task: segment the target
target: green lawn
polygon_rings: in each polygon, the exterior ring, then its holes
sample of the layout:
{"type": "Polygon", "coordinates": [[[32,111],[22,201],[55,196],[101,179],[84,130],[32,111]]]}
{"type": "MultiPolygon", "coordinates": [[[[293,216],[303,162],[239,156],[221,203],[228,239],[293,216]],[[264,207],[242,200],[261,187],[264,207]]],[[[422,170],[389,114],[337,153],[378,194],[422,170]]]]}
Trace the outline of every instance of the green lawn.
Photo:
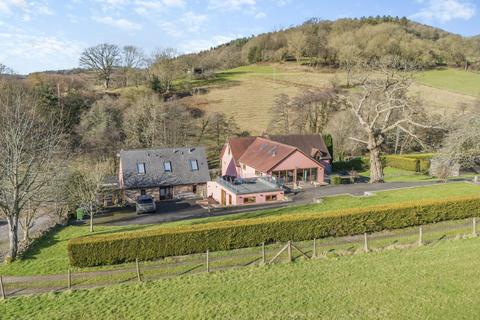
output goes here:
{"type": "Polygon", "coordinates": [[[480,311],[480,288],[478,284],[478,262],[480,258],[480,238],[446,241],[414,249],[385,251],[374,253],[276,265],[268,267],[253,267],[208,274],[201,274],[131,285],[119,285],[102,289],[69,292],[8,299],[0,302],[0,313],[2,320],[17,319],[174,319],[476,319],[480,311]]]}
{"type": "Polygon", "coordinates": [[[455,92],[475,96],[480,96],[480,73],[468,72],[458,69],[448,68],[450,69],[433,70],[422,72],[418,77],[419,82],[423,83],[430,86],[455,92]]]}
{"type": "MultiPolygon", "coordinates": [[[[441,199],[451,196],[477,195],[480,191],[480,186],[464,183],[453,183],[451,184],[442,184],[426,187],[411,188],[398,190],[379,192],[374,197],[358,197],[346,196],[325,197],[322,204],[313,204],[275,209],[255,211],[231,215],[181,221],[152,226],[152,225],[121,227],[114,227],[96,226],[96,234],[108,232],[127,231],[168,226],[186,225],[230,220],[247,219],[276,215],[310,213],[321,213],[331,210],[364,207],[399,202],[407,202],[424,199],[441,199]]],[[[0,275],[31,275],[65,273],[69,266],[67,254],[67,244],[70,239],[82,236],[89,235],[87,226],[69,226],[49,234],[34,245],[24,259],[8,265],[0,265],[0,275]]],[[[111,267],[107,267],[83,269],[82,271],[97,269],[107,269],[111,267]]]]}
{"type": "Polygon", "coordinates": [[[231,215],[175,222],[168,224],[168,226],[204,223],[216,221],[224,221],[253,218],[277,215],[306,213],[304,214],[319,213],[335,210],[364,207],[387,204],[407,202],[425,199],[443,199],[447,197],[474,195],[478,195],[480,191],[480,186],[467,183],[451,183],[447,184],[441,184],[429,186],[377,192],[375,196],[369,197],[344,195],[340,196],[324,197],[322,204],[313,204],[292,206],[284,208],[261,210],[231,215]]]}
{"type": "MultiPolygon", "coordinates": [[[[433,181],[437,181],[439,178],[434,177],[421,173],[395,168],[389,167],[384,167],[384,176],[385,182],[410,182],[433,181]]],[[[370,173],[368,170],[366,171],[359,172],[360,175],[366,177],[370,177],[370,173]]],[[[455,178],[471,178],[476,174],[465,174],[461,176],[455,178]]]]}

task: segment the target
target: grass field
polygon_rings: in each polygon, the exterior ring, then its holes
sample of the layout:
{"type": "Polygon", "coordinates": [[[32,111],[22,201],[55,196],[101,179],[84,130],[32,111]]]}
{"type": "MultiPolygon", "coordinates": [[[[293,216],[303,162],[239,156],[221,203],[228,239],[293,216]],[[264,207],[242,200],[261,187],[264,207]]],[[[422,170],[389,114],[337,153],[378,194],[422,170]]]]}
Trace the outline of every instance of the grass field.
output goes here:
{"type": "Polygon", "coordinates": [[[467,72],[457,69],[444,69],[440,70],[432,70],[421,73],[418,78],[420,82],[433,87],[468,95],[480,97],[480,73],[471,72],[467,72]]]}
{"type": "Polygon", "coordinates": [[[477,265],[480,258],[480,238],[463,240],[443,241],[433,245],[405,250],[396,250],[329,259],[324,259],[276,265],[268,267],[254,267],[216,273],[187,276],[135,285],[120,285],[107,288],[9,299],[0,303],[0,313],[2,320],[19,319],[196,319],[475,319],[480,312],[480,288],[478,284],[479,273],[477,265]]]}
{"type": "MultiPolygon", "coordinates": [[[[213,222],[255,218],[276,215],[311,213],[320,213],[332,210],[364,207],[399,202],[407,202],[424,199],[441,199],[452,196],[474,195],[480,193],[480,186],[464,183],[453,183],[449,184],[442,184],[426,187],[413,188],[381,192],[372,197],[359,197],[345,196],[325,197],[323,204],[313,204],[250,212],[231,215],[181,221],[153,226],[149,225],[145,226],[113,227],[97,226],[95,234],[137,230],[142,229],[213,222]]],[[[65,273],[69,266],[67,254],[67,244],[70,239],[82,236],[89,235],[87,226],[69,226],[51,233],[33,246],[24,259],[8,265],[0,265],[0,275],[32,275],[65,273]]],[[[88,271],[100,269],[108,269],[109,267],[77,269],[75,271],[88,271]]]]}
{"type": "MultiPolygon", "coordinates": [[[[434,177],[421,173],[395,168],[389,167],[384,167],[384,176],[385,182],[410,182],[433,181],[437,181],[439,178],[434,177]]],[[[360,176],[369,177],[370,175],[370,170],[359,172],[360,176]]],[[[456,178],[472,178],[475,174],[464,174],[456,178]]]]}
{"type": "MultiPolygon", "coordinates": [[[[206,81],[204,80],[192,81],[190,85],[208,87],[208,93],[191,98],[192,102],[198,106],[212,112],[222,112],[234,116],[242,130],[246,130],[253,134],[260,134],[265,132],[271,119],[270,111],[277,96],[282,93],[292,97],[307,89],[327,87],[334,78],[341,84],[346,84],[346,76],[342,71],[318,70],[298,65],[294,63],[286,63],[284,64],[265,64],[246,66],[218,73],[215,79],[206,81]]],[[[461,103],[472,104],[480,94],[480,75],[453,69],[422,72],[418,77],[419,81],[412,86],[411,93],[421,98],[427,108],[435,113],[455,112],[461,103]]]]}

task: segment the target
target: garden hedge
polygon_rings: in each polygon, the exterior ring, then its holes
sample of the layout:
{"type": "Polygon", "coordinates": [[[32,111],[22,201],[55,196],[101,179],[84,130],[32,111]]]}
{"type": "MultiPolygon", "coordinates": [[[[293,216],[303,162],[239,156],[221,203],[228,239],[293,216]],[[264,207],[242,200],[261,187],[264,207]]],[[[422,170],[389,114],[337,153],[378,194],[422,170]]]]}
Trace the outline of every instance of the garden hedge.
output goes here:
{"type": "Polygon", "coordinates": [[[393,155],[388,155],[390,156],[386,156],[386,163],[388,167],[396,168],[405,170],[410,171],[419,172],[420,170],[420,166],[419,161],[421,160],[416,159],[393,155]]]}
{"type": "Polygon", "coordinates": [[[135,231],[123,233],[85,237],[73,239],[68,243],[68,252],[71,265],[81,267],[113,264],[133,261],[137,258],[145,260],[204,252],[208,249],[214,251],[256,246],[263,242],[269,243],[276,242],[296,241],[333,236],[344,236],[384,230],[401,228],[440,221],[480,216],[480,196],[473,197],[458,197],[440,200],[421,201],[410,203],[326,212],[315,214],[302,214],[301,209],[294,214],[281,216],[223,222],[208,223],[199,225],[152,229],[145,231],[135,231]]]}
{"type": "Polygon", "coordinates": [[[368,168],[369,164],[369,159],[364,157],[356,157],[358,158],[353,158],[349,160],[341,161],[334,161],[332,164],[332,170],[333,172],[346,171],[354,170],[358,171],[362,171],[368,168]]]}
{"type": "Polygon", "coordinates": [[[386,158],[386,165],[390,167],[411,171],[420,172],[425,173],[429,171],[430,167],[430,160],[433,158],[434,154],[403,154],[401,155],[388,155],[384,158],[386,158]]]}

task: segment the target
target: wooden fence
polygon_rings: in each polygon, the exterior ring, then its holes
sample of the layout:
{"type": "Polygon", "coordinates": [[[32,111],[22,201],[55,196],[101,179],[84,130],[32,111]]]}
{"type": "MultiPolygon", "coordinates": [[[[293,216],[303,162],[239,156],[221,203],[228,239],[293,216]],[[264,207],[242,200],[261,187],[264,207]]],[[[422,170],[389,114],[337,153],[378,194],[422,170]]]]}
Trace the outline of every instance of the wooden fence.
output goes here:
{"type": "Polygon", "coordinates": [[[408,248],[426,245],[447,239],[463,237],[477,237],[476,218],[464,220],[451,221],[421,226],[389,231],[345,237],[314,239],[308,241],[267,244],[263,243],[256,247],[217,252],[212,252],[208,250],[202,254],[174,257],[153,261],[141,261],[137,259],[134,263],[117,266],[111,266],[107,269],[92,271],[66,270],[65,274],[26,276],[10,276],[0,275],[0,298],[4,299],[15,296],[56,291],[73,290],[107,286],[122,283],[141,282],[206,272],[210,272],[243,267],[269,265],[285,262],[291,262],[301,259],[306,260],[317,259],[332,256],[350,255],[382,250],[389,247],[402,248],[408,248]]]}

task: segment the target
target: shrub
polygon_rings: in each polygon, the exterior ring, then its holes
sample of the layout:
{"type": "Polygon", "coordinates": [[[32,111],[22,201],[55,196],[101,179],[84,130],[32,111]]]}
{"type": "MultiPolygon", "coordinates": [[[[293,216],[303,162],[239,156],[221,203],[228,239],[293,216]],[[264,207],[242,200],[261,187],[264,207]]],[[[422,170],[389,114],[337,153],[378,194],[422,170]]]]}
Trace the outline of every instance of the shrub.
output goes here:
{"type": "Polygon", "coordinates": [[[334,175],[336,176],[331,176],[331,184],[333,185],[337,185],[341,184],[341,177],[339,176],[334,175]]]}
{"type": "Polygon", "coordinates": [[[357,158],[353,158],[349,160],[343,161],[334,161],[332,164],[332,171],[336,172],[341,171],[347,171],[351,170],[362,171],[368,168],[368,159],[364,157],[359,157],[357,158]]]}
{"type": "Polygon", "coordinates": [[[395,155],[390,155],[386,156],[386,165],[395,168],[411,171],[420,172],[424,173],[429,171],[430,167],[430,160],[433,158],[434,154],[427,153],[425,154],[417,154],[395,155]]]}
{"type": "Polygon", "coordinates": [[[402,157],[403,156],[389,155],[387,156],[386,157],[386,165],[390,167],[395,168],[401,169],[409,171],[419,172],[420,170],[419,160],[418,159],[402,157]]]}
{"type": "Polygon", "coordinates": [[[261,243],[284,242],[290,240],[294,241],[333,236],[344,236],[424,224],[447,220],[479,216],[480,212],[480,196],[474,197],[459,197],[441,200],[428,201],[326,212],[319,214],[302,214],[301,208],[296,214],[247,220],[241,220],[171,228],[161,228],[144,231],[95,236],[72,239],[68,244],[68,251],[70,262],[73,266],[84,267],[133,261],[137,258],[144,260],[154,259],[171,256],[199,253],[209,250],[226,250],[245,247],[255,246],[261,243]]]}
{"type": "Polygon", "coordinates": [[[426,173],[428,173],[430,168],[431,163],[429,159],[419,159],[419,172],[426,173]]]}

